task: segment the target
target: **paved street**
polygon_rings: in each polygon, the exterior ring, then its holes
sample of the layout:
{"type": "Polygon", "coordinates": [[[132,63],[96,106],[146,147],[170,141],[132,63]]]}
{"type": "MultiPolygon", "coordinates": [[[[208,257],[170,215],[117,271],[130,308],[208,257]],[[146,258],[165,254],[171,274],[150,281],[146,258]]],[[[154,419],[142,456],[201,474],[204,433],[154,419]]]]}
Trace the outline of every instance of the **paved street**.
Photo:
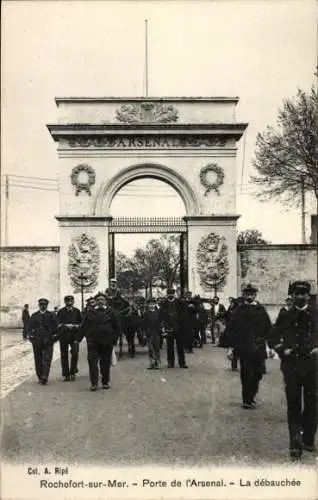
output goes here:
{"type": "MultiPolygon", "coordinates": [[[[240,408],[240,391],[239,374],[230,371],[228,362],[225,357],[225,350],[208,345],[188,357],[189,369],[147,371],[148,361],[145,349],[139,347],[136,359],[126,357],[117,364],[112,373],[112,390],[93,393],[88,390],[89,385],[85,343],[81,347],[78,380],[72,383],[62,381],[59,360],[54,361],[48,386],[40,386],[33,375],[2,399],[3,422],[2,429],[2,452],[5,459],[22,462],[87,463],[109,466],[116,464],[128,465],[149,464],[201,465],[216,464],[224,465],[261,464],[271,463],[284,464],[288,458],[288,444],[284,396],[278,360],[268,360],[268,373],[264,377],[259,396],[260,407],[255,410],[245,411],[240,408]]],[[[314,457],[307,453],[304,457],[304,464],[314,464],[314,457]]]]}

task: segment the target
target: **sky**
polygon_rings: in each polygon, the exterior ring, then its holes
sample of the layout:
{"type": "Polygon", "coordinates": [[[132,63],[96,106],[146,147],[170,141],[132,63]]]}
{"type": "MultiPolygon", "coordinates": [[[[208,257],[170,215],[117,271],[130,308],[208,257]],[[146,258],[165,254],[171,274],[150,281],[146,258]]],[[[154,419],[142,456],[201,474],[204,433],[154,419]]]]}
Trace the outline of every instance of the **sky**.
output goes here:
{"type": "MultiPolygon", "coordinates": [[[[276,122],[277,111],[285,97],[294,97],[298,87],[308,91],[314,82],[316,62],[316,2],[309,0],[268,0],[108,1],[62,1],[54,0],[16,1],[10,0],[2,3],[2,213],[2,238],[5,228],[4,175],[9,173],[8,245],[58,245],[58,228],[54,217],[58,212],[58,199],[55,182],[38,179],[56,179],[58,170],[56,146],[46,128],[46,124],[57,122],[57,112],[54,100],[55,96],[141,96],[144,92],[144,19],[149,19],[149,96],[239,96],[240,100],[237,110],[237,120],[249,123],[245,138],[244,172],[242,177],[244,139],[239,142],[237,166],[239,229],[258,228],[271,243],[301,243],[300,209],[288,208],[276,202],[261,203],[253,197],[249,176],[254,173],[252,163],[257,133],[276,122]]],[[[139,185],[125,187],[113,201],[112,215],[126,215],[134,209],[141,214],[178,216],[185,214],[182,202],[169,187],[154,181],[139,181],[139,185]],[[143,196],[149,190],[154,196],[143,196]]],[[[307,197],[307,238],[310,233],[309,215],[314,212],[314,200],[307,197]]],[[[136,245],[130,238],[129,249],[136,245]]]]}

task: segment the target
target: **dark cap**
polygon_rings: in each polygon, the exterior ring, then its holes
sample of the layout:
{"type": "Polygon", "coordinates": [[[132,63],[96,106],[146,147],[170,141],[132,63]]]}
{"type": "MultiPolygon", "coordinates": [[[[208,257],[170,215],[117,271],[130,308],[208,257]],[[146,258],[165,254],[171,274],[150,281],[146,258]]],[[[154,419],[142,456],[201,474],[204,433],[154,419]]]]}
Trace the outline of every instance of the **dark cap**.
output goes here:
{"type": "Polygon", "coordinates": [[[252,284],[248,284],[245,286],[244,287],[242,291],[244,293],[250,293],[255,294],[253,293],[258,293],[258,289],[254,286],[252,284]]]}
{"type": "Polygon", "coordinates": [[[40,304],[42,303],[47,305],[49,302],[46,298],[40,298],[38,301],[39,305],[40,304]]]}
{"type": "Polygon", "coordinates": [[[311,286],[309,282],[307,281],[296,281],[292,283],[291,283],[288,290],[290,294],[299,293],[307,293],[309,294],[311,290],[311,286]]]}
{"type": "Polygon", "coordinates": [[[156,304],[157,302],[155,298],[151,298],[147,300],[148,304],[156,304]]]}
{"type": "Polygon", "coordinates": [[[174,295],[175,294],[175,290],[173,288],[169,288],[168,290],[167,288],[167,295],[174,295]]]}
{"type": "Polygon", "coordinates": [[[74,296],[70,295],[68,295],[64,297],[64,301],[74,300],[74,296]]]}
{"type": "Polygon", "coordinates": [[[99,297],[105,297],[103,298],[107,299],[107,295],[106,294],[102,292],[98,292],[95,296],[94,299],[97,299],[99,297]]]}

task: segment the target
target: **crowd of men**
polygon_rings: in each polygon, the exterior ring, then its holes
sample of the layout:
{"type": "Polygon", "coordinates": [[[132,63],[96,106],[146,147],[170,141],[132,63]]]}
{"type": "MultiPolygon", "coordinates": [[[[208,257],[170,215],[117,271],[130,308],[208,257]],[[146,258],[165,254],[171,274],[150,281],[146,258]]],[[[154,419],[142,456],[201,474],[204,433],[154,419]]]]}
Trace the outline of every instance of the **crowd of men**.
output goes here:
{"type": "Polygon", "coordinates": [[[161,366],[161,349],[165,338],[168,368],[174,368],[177,362],[181,369],[187,369],[186,354],[192,353],[194,348],[202,348],[207,342],[207,325],[211,330],[211,342],[218,346],[228,348],[228,357],[231,361],[233,370],[237,370],[239,360],[243,409],[250,410],[257,408],[256,398],[261,380],[265,372],[268,347],[280,357],[286,396],[288,425],[290,441],[290,457],[299,460],[304,449],[313,453],[317,422],[318,331],[317,310],[309,304],[310,286],[308,282],[295,281],[289,289],[289,295],[273,326],[265,307],[256,300],[258,289],[248,284],[242,291],[242,296],[235,299],[230,297],[228,310],[214,297],[210,302],[210,310],[205,309],[203,299],[188,292],[178,299],[174,289],[168,289],[166,297],[160,300],[150,299],[141,309],[122,296],[115,280],[111,280],[109,289],[88,299],[85,310],[81,313],[74,305],[73,295],[64,297],[65,306],[54,312],[48,312],[48,299],[39,299],[39,310],[27,318],[23,332],[32,341],[36,373],[41,384],[47,385],[55,341],[60,341],[62,375],[65,381],[76,380],[79,344],[86,337],[91,391],[97,391],[100,376],[103,389],[110,389],[110,373],[114,352],[114,346],[119,342],[121,350],[125,333],[131,357],[135,354],[135,334],[141,327],[147,340],[149,357],[149,369],[159,370],[161,366]]]}

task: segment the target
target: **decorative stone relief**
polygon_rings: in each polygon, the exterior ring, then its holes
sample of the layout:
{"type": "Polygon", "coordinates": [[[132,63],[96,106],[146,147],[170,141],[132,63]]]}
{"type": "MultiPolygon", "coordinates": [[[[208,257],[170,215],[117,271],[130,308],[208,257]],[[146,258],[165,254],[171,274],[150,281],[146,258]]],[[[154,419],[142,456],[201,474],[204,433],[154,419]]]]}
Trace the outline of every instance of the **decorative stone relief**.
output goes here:
{"type": "Polygon", "coordinates": [[[76,187],[75,194],[77,197],[81,191],[85,191],[91,197],[91,188],[95,183],[95,172],[91,166],[84,164],[82,164],[77,166],[72,169],[71,177],[71,181],[72,185],[76,187]]]}
{"type": "Polygon", "coordinates": [[[223,169],[219,166],[214,163],[213,164],[209,164],[204,167],[200,169],[200,181],[201,185],[205,188],[204,196],[207,196],[212,190],[216,192],[219,197],[220,193],[219,189],[223,184],[225,175],[223,169]],[[212,172],[213,176],[210,175],[212,172]]]}
{"type": "Polygon", "coordinates": [[[228,247],[225,238],[215,233],[211,233],[207,236],[202,238],[199,244],[196,255],[197,259],[197,268],[200,278],[200,284],[205,291],[210,291],[216,288],[218,292],[223,289],[225,285],[229,271],[228,252],[228,247]]]}
{"type": "Polygon", "coordinates": [[[94,237],[89,237],[84,233],[81,235],[73,238],[70,246],[68,252],[69,261],[68,266],[68,273],[75,293],[81,291],[81,283],[85,291],[92,291],[96,288],[100,265],[100,252],[98,246],[94,237]]]}
{"type": "Polygon", "coordinates": [[[178,112],[174,106],[161,103],[145,102],[140,103],[135,103],[123,104],[116,112],[116,119],[121,122],[126,123],[167,123],[176,122],[178,119],[178,112]]]}
{"type": "Polygon", "coordinates": [[[186,148],[191,149],[224,147],[228,139],[224,136],[217,136],[201,135],[197,136],[179,135],[156,135],[152,134],[142,135],[135,135],[98,136],[100,137],[88,136],[76,136],[68,140],[69,147],[74,148],[88,148],[129,149],[165,149],[186,148]]]}

